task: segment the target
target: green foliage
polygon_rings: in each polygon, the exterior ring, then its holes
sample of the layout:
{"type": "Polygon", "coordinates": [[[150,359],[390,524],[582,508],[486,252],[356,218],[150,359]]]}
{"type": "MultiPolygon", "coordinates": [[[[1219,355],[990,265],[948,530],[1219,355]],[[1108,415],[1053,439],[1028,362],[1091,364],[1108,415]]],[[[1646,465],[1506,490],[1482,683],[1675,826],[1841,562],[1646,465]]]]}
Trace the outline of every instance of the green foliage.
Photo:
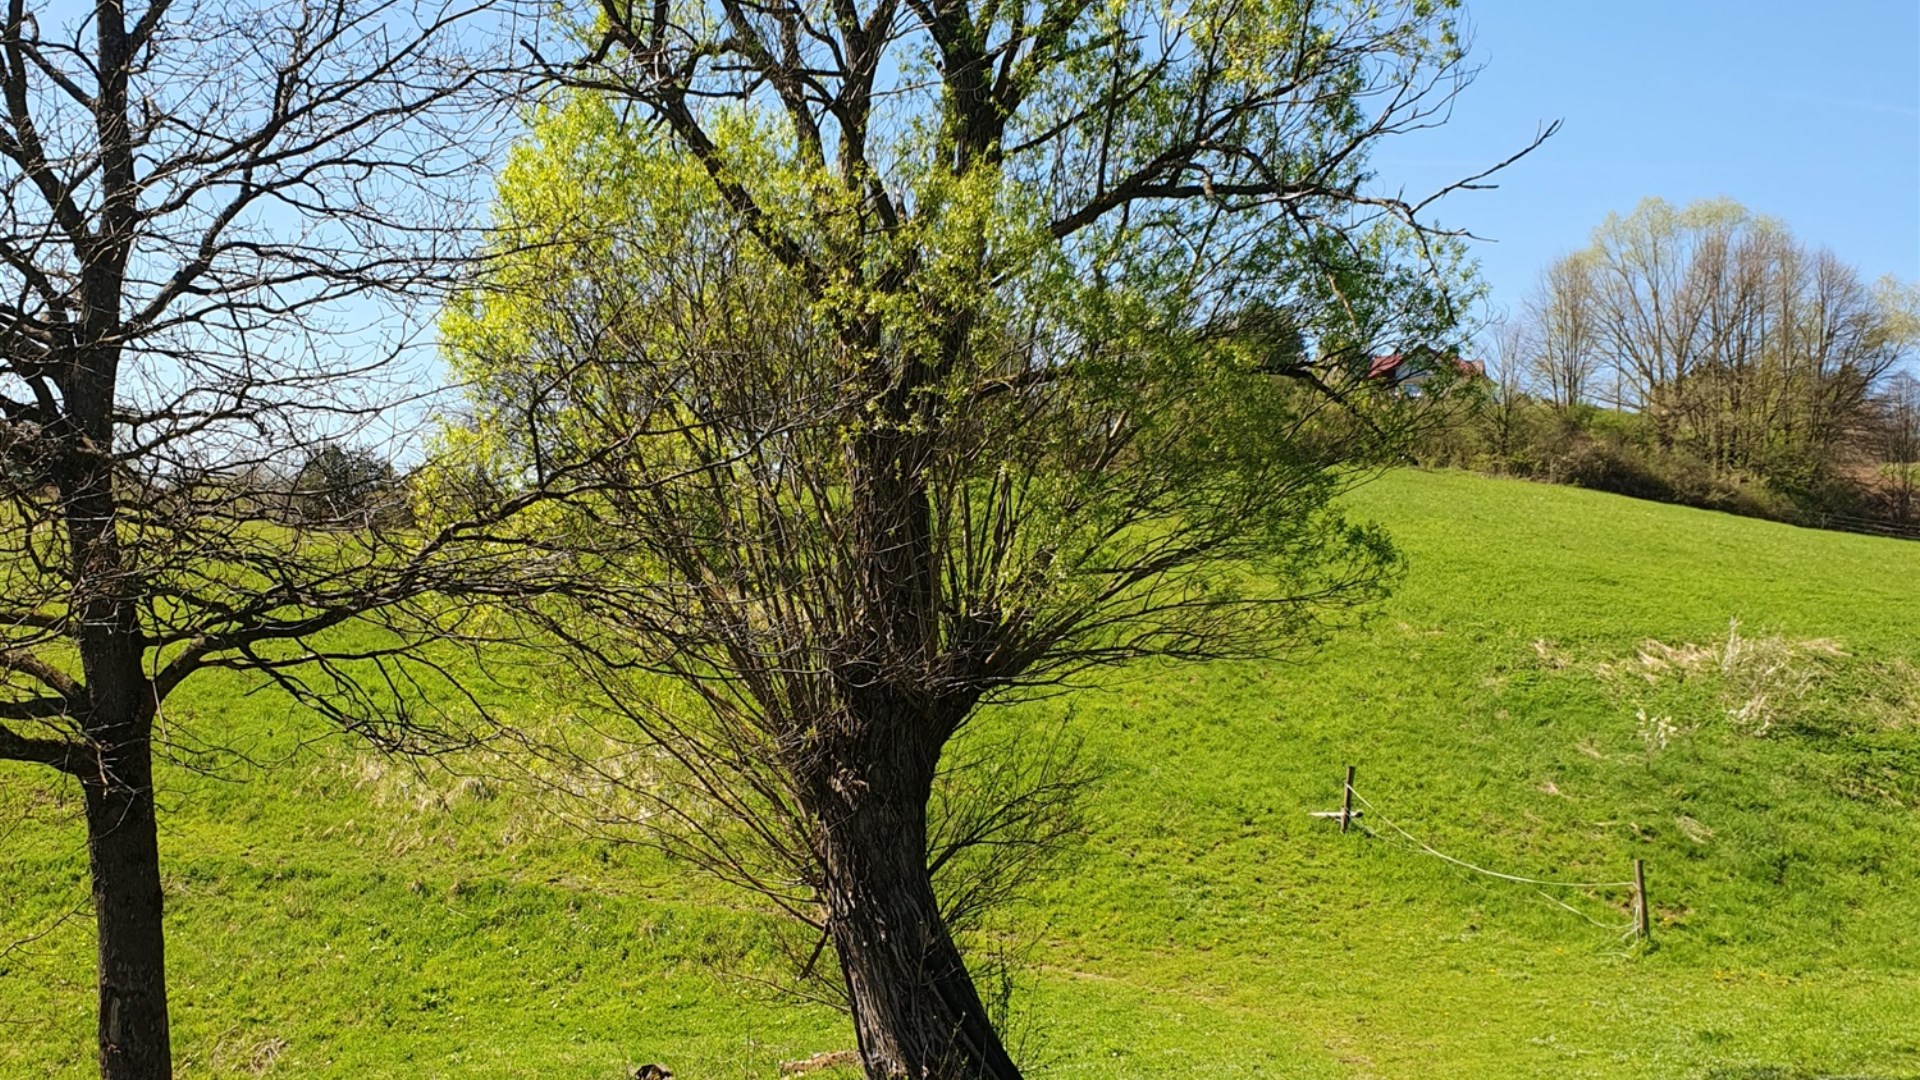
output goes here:
{"type": "MultiPolygon", "coordinates": [[[[1360,384],[1344,407],[1275,372],[1270,347],[1352,349],[1396,318],[1448,319],[1435,281],[1397,268],[1418,238],[1380,227],[1341,237],[1279,230],[1217,251],[1217,275],[1166,239],[1178,224],[1224,215],[1172,206],[1098,225],[1071,245],[1047,228],[1049,189],[1017,168],[950,169],[909,131],[894,148],[910,213],[885,230],[866,220],[869,193],[847,190],[771,112],[743,103],[705,113],[705,150],[630,120],[601,97],[579,93],[540,117],[504,172],[495,218],[500,254],[490,279],[447,314],[442,327],[450,361],[475,398],[474,423],[448,440],[508,489],[521,477],[581,470],[596,487],[571,518],[539,520],[540,538],[575,537],[601,562],[607,648],[637,666],[676,675],[691,692],[655,695],[651,684],[606,695],[660,760],[651,795],[680,811],[629,823],[732,881],[778,890],[801,910],[824,899],[814,778],[790,775],[794,764],[832,761],[819,746],[871,722],[899,740],[936,737],[929,759],[944,763],[930,828],[954,836],[956,813],[997,829],[1022,818],[988,812],[940,747],[983,700],[1005,701],[1135,656],[1271,655],[1301,644],[1379,593],[1398,563],[1381,532],[1345,521],[1333,498],[1393,449],[1387,429],[1405,403],[1360,384]],[[849,691],[880,671],[898,708],[883,717],[851,714],[849,691]],[[1313,262],[1286,245],[1317,245],[1355,306],[1338,316],[1313,262]],[[1256,289],[1261,313],[1281,336],[1251,335],[1233,282],[1256,289]],[[929,585],[885,590],[879,578],[929,585]]],[[[949,880],[979,865],[936,855],[943,902],[969,890],[949,880]]],[[[1028,851],[1042,846],[995,834],[982,850],[1028,851]]]]}
{"type": "MultiPolygon", "coordinates": [[[[1349,508],[1392,529],[1412,569],[1381,618],[1311,658],[1278,664],[1141,667],[1114,673],[1073,706],[1101,778],[1085,853],[1022,912],[1037,940],[1013,1007],[1035,1031],[1024,1059],[1067,1076],[1379,1077],[1387,1079],[1904,1076],[1920,1073],[1911,1005],[1920,992],[1914,933],[1920,914],[1920,688],[1910,612],[1920,544],[1818,532],[1568,489],[1453,474],[1397,473],[1352,495],[1349,508]],[[1333,806],[1349,761],[1368,800],[1440,850],[1504,872],[1617,881],[1635,856],[1648,859],[1658,948],[1644,953],[1522,887],[1466,873],[1384,838],[1339,834],[1305,812],[1333,806]],[[1814,676],[1789,718],[1760,731],[1731,713],[1758,683],[1708,662],[1646,680],[1640,655],[1725,653],[1732,618],[1743,640],[1783,643],[1814,676]],[[1671,721],[1664,747],[1649,741],[1640,713],[1671,721]]],[[[777,1063],[852,1045],[844,1021],[827,1010],[775,999],[751,979],[777,970],[770,922],[646,851],[583,839],[510,781],[419,772],[336,739],[299,748],[320,726],[245,676],[214,673],[180,691],[168,708],[221,714],[269,771],[242,785],[171,766],[161,776],[177,1035],[186,1076],[612,1079],[648,1060],[689,1077],[774,1079],[777,1063]]],[[[0,955],[0,1076],[91,1076],[91,937],[84,917],[0,955]]],[[[38,773],[9,772],[0,814],[0,944],[37,934],[86,897],[74,802],[38,773]]],[[[564,677],[514,654],[463,660],[513,682],[487,690],[489,704],[526,722],[575,723],[564,677]]],[[[1625,922],[1624,895],[1605,890],[1561,896],[1602,923],[1625,922]]],[[[1006,712],[994,726],[1049,725],[1067,705],[1053,700],[1006,712]]]]}
{"type": "Polygon", "coordinates": [[[1428,435],[1418,455],[1424,463],[1451,465],[1553,483],[1563,483],[1632,497],[1789,522],[1819,521],[1824,514],[1865,514],[1871,511],[1870,495],[1838,461],[1815,454],[1780,451],[1744,470],[1718,466],[1687,445],[1660,445],[1653,424],[1644,414],[1584,404],[1562,409],[1518,393],[1511,400],[1484,403],[1455,415],[1454,422],[1428,435]]]}
{"type": "MultiPolygon", "coordinates": [[[[1343,524],[1328,502],[1361,468],[1395,459],[1413,402],[1379,393],[1361,377],[1379,340],[1444,340],[1472,274],[1458,245],[1384,220],[1362,225],[1256,208],[1226,215],[1217,201],[1148,203],[1063,239],[1047,232],[1057,181],[1015,160],[957,171],[938,156],[940,128],[906,123],[884,145],[907,216],[886,230],[874,226],[866,203],[763,103],[738,102],[703,113],[713,158],[705,162],[659,125],[640,125],[596,95],[579,93],[540,115],[502,177],[495,218],[502,252],[489,283],[449,311],[441,325],[450,363],[477,395],[476,423],[448,438],[480,450],[501,484],[624,444],[619,483],[655,489],[689,527],[838,529],[831,512],[775,493],[741,517],[672,493],[680,487],[744,492],[780,468],[843,494],[856,489],[847,448],[872,431],[925,442],[938,529],[954,535],[1014,527],[1013,551],[991,604],[1043,626],[1055,615],[1110,603],[1108,570],[1164,560],[1175,533],[1189,552],[1121,599],[1171,583],[1176,595],[1257,604],[1288,596],[1364,599],[1393,563],[1382,538],[1343,524]],[[1328,357],[1346,407],[1274,372],[1271,342],[1228,331],[1252,306],[1285,327],[1289,357],[1328,357]],[[964,504],[999,487],[1019,492],[1013,518],[995,526],[964,504]],[[1181,236],[1198,228],[1220,233],[1204,267],[1181,236]],[[1208,572],[1206,559],[1257,561],[1256,577],[1208,572]],[[752,215],[724,194],[729,183],[752,195],[752,215]],[[1243,596],[1252,581],[1285,588],[1243,596]]],[[[1272,25],[1238,5],[1196,8],[1177,22],[1201,43],[1222,35],[1228,55],[1277,58],[1306,7],[1279,3],[1272,25]]],[[[1024,128],[1088,103],[1084,73],[1071,58],[1039,75],[1024,128]]],[[[1181,113],[1178,79],[1133,98],[1143,153],[1181,113]]],[[[1311,164],[1318,139],[1353,133],[1361,118],[1335,110],[1299,130],[1258,134],[1311,164]]],[[[1410,37],[1394,46],[1411,65],[1442,44],[1410,37]]],[[[1339,185],[1360,181],[1364,152],[1337,166],[1339,185]]],[[[1228,64],[1229,84],[1279,78],[1228,64]]],[[[1115,27],[1146,16],[1114,8],[1115,27]]]]}

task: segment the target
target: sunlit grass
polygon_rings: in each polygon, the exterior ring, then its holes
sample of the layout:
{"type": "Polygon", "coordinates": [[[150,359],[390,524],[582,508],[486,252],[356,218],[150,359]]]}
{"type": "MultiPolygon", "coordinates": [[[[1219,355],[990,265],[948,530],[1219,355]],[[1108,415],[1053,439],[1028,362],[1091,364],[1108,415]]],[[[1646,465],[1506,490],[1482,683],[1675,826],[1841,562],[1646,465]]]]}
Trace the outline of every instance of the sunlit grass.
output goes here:
{"type": "MultiPolygon", "coordinates": [[[[1069,707],[1103,776],[1085,850],[1024,914],[1033,942],[1015,1001],[1015,1036],[1035,1075],[1069,1077],[1902,1077],[1920,1072],[1920,636],[1920,544],[1819,532],[1584,492],[1453,474],[1401,473],[1359,492],[1352,506],[1389,527],[1409,556],[1410,576],[1375,620],[1289,663],[1149,668],[1113,674],[1102,691],[1011,709],[985,725],[1033,723],[1069,707]],[[1438,849],[1499,871],[1560,880],[1619,881],[1646,858],[1656,918],[1652,951],[1620,939],[1628,898],[1622,889],[1556,891],[1572,914],[1527,887],[1461,871],[1384,836],[1344,835],[1307,812],[1336,805],[1345,763],[1378,809],[1438,849]]],[[[601,1078],[658,1060],[684,1078],[774,1077],[778,1063],[852,1045],[846,1024],[826,1010],[777,1000],[754,981],[775,963],[770,927],[737,897],[644,851],[580,837],[510,785],[415,770],[331,740],[300,749],[318,725],[240,678],[216,673],[184,690],[177,719],[238,729],[261,767],[240,769],[242,783],[169,769],[163,790],[177,1052],[185,1076],[601,1078]]],[[[77,918],[0,958],[0,1076],[86,1076],[91,1070],[91,931],[77,918]]],[[[42,932],[85,899],[84,858],[71,800],[12,767],[0,772],[0,944],[42,932]]],[[[543,721],[569,709],[553,675],[502,656],[492,699],[503,713],[543,721]]]]}

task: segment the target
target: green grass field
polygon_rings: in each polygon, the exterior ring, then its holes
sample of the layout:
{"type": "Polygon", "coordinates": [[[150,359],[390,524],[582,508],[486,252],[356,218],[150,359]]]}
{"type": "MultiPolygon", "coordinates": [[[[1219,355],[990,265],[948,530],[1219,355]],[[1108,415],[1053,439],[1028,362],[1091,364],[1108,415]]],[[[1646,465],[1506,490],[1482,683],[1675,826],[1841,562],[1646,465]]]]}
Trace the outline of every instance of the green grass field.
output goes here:
{"type": "MultiPolygon", "coordinates": [[[[1014,1035],[1035,1077],[1713,1078],[1920,1077],[1920,544],[1819,532],[1579,491],[1453,474],[1398,473],[1354,495],[1355,510],[1388,526],[1409,557],[1409,577],[1370,623],[1293,662],[1119,672],[1102,690],[1014,709],[989,723],[1035,723],[1068,707],[1102,776],[1086,850],[1022,914],[1034,944],[1014,999],[1014,1035]],[[1616,881],[1646,859],[1655,914],[1653,949],[1623,941],[1628,892],[1617,888],[1540,890],[1453,867],[1391,835],[1382,813],[1440,851],[1507,873],[1568,881],[1616,881]],[[1335,806],[1345,763],[1353,762],[1378,835],[1342,834],[1307,811],[1335,806]]],[[[243,732],[261,765],[238,782],[170,768],[162,792],[176,1050],[184,1076],[567,1078],[613,1080],[641,1061],[663,1061],[685,1080],[774,1076],[779,1062],[851,1046],[850,1029],[828,1010],[781,1002],[754,980],[773,962],[767,924],[738,898],[643,851],[574,836],[513,790],[412,771],[316,733],[282,698],[237,680],[191,685],[174,708],[243,732]]],[[[0,1077],[85,1076],[91,1071],[91,937],[85,917],[84,852],[71,797],[25,769],[0,769],[0,949],[0,1036],[0,1077]]],[[[528,716],[564,706],[533,693],[507,706],[528,716]]]]}

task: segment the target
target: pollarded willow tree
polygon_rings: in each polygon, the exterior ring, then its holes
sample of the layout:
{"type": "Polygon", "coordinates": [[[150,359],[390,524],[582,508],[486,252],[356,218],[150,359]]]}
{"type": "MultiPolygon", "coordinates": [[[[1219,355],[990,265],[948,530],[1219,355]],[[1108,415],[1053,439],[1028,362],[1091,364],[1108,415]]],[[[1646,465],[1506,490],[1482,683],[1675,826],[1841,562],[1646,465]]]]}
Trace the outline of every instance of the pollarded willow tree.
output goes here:
{"type": "MultiPolygon", "coordinates": [[[[11,0],[0,23],[0,659],[0,781],[41,783],[14,763],[51,768],[82,792],[98,946],[98,1066],[110,1080],[153,1080],[172,1072],[154,761],[165,746],[220,747],[227,739],[217,714],[183,726],[167,707],[179,686],[208,669],[251,670],[346,723],[391,740],[409,735],[390,690],[405,683],[392,664],[450,625],[425,596],[486,594],[509,586],[505,560],[474,540],[489,526],[485,516],[423,532],[374,513],[376,503],[293,474],[326,447],[395,430],[417,374],[383,335],[364,331],[388,301],[427,298],[453,279],[473,217],[459,196],[487,174],[497,63],[473,43],[500,27],[505,5],[424,0],[160,0],[51,7],[11,0]],[[379,626],[349,639],[334,632],[357,620],[379,626]]],[[[506,514],[537,496],[490,507],[506,514]]]]}
{"type": "Polygon", "coordinates": [[[1437,122],[1465,79],[1450,4],[1211,0],[1179,5],[979,0],[666,0],[639,6],[615,0],[594,13],[586,55],[549,68],[565,87],[502,179],[496,222],[505,251],[488,284],[443,323],[451,353],[476,390],[475,440],[495,455],[503,486],[593,457],[600,499],[570,526],[603,587],[585,603],[541,610],[648,748],[636,793],[665,842],[777,902],[831,942],[870,1077],[1017,1077],[956,946],[937,883],[952,863],[1045,839],[1051,772],[1026,789],[955,768],[955,741],[984,706],[1067,684],[1096,666],[1140,659],[1274,655],[1312,638],[1331,616],[1378,595],[1397,562],[1381,535],[1342,520],[1334,496],[1394,451],[1411,403],[1366,379],[1375,350],[1452,341],[1460,250],[1410,203],[1376,186],[1367,156],[1383,139],[1437,122]]]}

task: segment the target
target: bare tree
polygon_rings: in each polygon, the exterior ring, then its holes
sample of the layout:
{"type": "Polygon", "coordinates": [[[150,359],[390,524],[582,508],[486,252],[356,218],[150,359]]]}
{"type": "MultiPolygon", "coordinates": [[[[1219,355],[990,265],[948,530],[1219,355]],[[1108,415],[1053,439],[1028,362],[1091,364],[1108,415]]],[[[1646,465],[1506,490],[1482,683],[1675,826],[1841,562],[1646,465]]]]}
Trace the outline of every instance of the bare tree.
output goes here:
{"type": "Polygon", "coordinates": [[[1885,484],[1892,496],[1894,514],[1901,522],[1913,518],[1915,490],[1920,487],[1920,378],[1902,370],[1892,376],[1876,399],[1878,423],[1873,439],[1875,455],[1885,475],[1885,484]]]}
{"type": "Polygon", "coordinates": [[[1527,335],[1531,340],[1531,374],[1551,404],[1564,411],[1588,400],[1595,389],[1593,382],[1600,362],[1593,259],[1582,255],[1570,255],[1550,265],[1526,303],[1524,319],[1532,326],[1527,335]]]}
{"type": "Polygon", "coordinates": [[[498,131],[484,60],[459,37],[486,3],[397,0],[154,0],[133,11],[115,0],[47,12],[10,0],[0,30],[0,384],[0,561],[0,757],[45,765],[75,779],[83,792],[98,946],[100,1074],[113,1080],[150,1080],[171,1074],[154,780],[155,746],[170,733],[165,704],[182,682],[205,669],[250,669],[371,736],[395,741],[410,734],[387,689],[411,646],[437,631],[457,631],[459,611],[415,602],[431,593],[486,593],[502,579],[497,558],[467,540],[485,527],[477,520],[428,533],[374,528],[347,508],[287,518],[283,478],[325,443],[373,438],[405,419],[407,386],[421,378],[379,326],[382,300],[430,294],[448,278],[468,214],[460,199],[498,131]],[[381,632],[345,641],[336,632],[353,619],[377,623],[381,632]]]}
{"type": "MultiPolygon", "coordinates": [[[[594,663],[608,701],[645,735],[649,819],[703,860],[809,922],[834,949],[869,1077],[1017,1077],[945,919],[934,872],[944,845],[930,812],[958,740],[982,706],[1069,683],[1091,667],[1137,659],[1272,655],[1314,638],[1323,619],[1376,596],[1395,562],[1380,536],[1341,522],[1331,497],[1393,451],[1396,409],[1417,407],[1366,378],[1375,350],[1448,352],[1457,250],[1410,202],[1369,187],[1368,149],[1395,134],[1438,123],[1464,80],[1457,27],[1428,3],[1149,4],[678,0],[606,2],[587,58],[554,69],[571,92],[506,178],[499,213],[505,241],[528,255],[501,264],[488,292],[449,318],[448,337],[478,389],[480,440],[500,449],[500,478],[624,442],[604,463],[605,506],[571,526],[594,543],[606,588],[550,622],[594,663]]],[[[1004,799],[976,819],[990,836],[1025,803],[1004,799]]]]}
{"type": "Polygon", "coordinates": [[[1548,268],[1528,305],[1541,374],[1557,403],[1569,403],[1585,393],[1597,368],[1611,373],[1611,404],[1643,414],[1660,446],[1684,446],[1718,470],[1786,474],[1819,462],[1833,462],[1862,429],[1872,388],[1907,348],[1891,298],[1861,283],[1856,272],[1827,251],[1808,251],[1779,225],[1724,199],[1678,208],[1651,198],[1627,217],[1612,216],[1596,231],[1593,246],[1548,268]]]}
{"type": "MultiPolygon", "coordinates": [[[[1700,289],[1694,277],[1696,265],[1689,257],[1690,218],[1702,218],[1710,229],[1732,212],[1720,204],[1707,204],[1688,216],[1660,200],[1647,200],[1630,216],[1611,215],[1595,232],[1593,252],[1600,333],[1614,372],[1614,405],[1639,411],[1650,419],[1660,444],[1671,443],[1680,412],[1674,394],[1699,361],[1707,290],[1700,289]]],[[[1579,286],[1578,278],[1560,284],[1579,286]]]]}
{"type": "Polygon", "coordinates": [[[1503,316],[1487,328],[1489,350],[1487,367],[1488,391],[1479,406],[1481,423],[1491,444],[1486,448],[1499,463],[1509,463],[1523,440],[1523,428],[1530,403],[1534,400],[1529,391],[1529,375],[1543,374],[1539,359],[1543,351],[1540,328],[1527,317],[1511,318],[1503,316]]]}

